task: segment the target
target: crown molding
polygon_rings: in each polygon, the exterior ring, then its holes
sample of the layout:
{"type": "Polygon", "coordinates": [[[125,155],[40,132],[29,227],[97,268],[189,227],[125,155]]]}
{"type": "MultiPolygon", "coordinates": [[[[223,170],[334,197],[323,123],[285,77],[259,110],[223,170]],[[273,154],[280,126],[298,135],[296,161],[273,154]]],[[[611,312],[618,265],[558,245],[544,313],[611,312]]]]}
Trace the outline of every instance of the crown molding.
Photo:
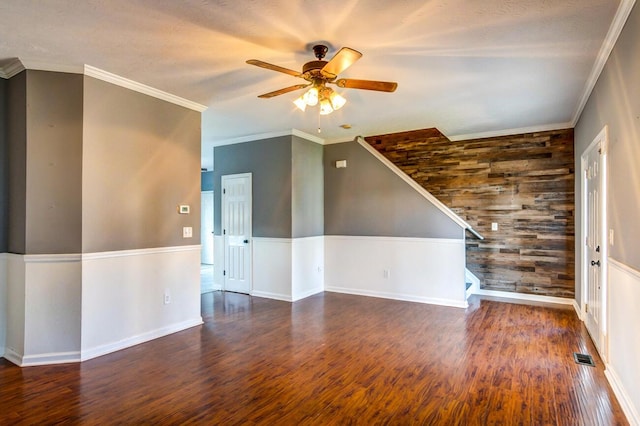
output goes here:
{"type": "Polygon", "coordinates": [[[8,63],[1,67],[0,68],[0,78],[8,79],[18,74],[26,69],[22,63],[19,59],[15,58],[8,63]]]}
{"type": "Polygon", "coordinates": [[[602,44],[599,52],[586,84],[581,98],[578,103],[571,122],[571,127],[575,127],[592,92],[596,84],[598,79],[602,72],[611,53],[634,6],[636,0],[622,0],[617,10],[608,32],[602,44]]]}
{"type": "Polygon", "coordinates": [[[68,73],[81,74],[141,93],[175,104],[200,112],[206,111],[207,107],[197,103],[140,83],[125,78],[89,65],[60,64],[26,59],[20,59],[16,58],[2,67],[0,67],[0,77],[6,79],[10,78],[24,70],[33,70],[68,73]]]}
{"type": "Polygon", "coordinates": [[[154,88],[97,68],[89,65],[84,65],[84,75],[91,77],[116,85],[163,100],[200,112],[205,111],[208,107],[154,88]]]}
{"type": "Polygon", "coordinates": [[[28,59],[19,59],[24,69],[33,70],[55,72],[78,74],[83,74],[84,69],[83,65],[71,64],[63,64],[50,62],[46,62],[28,59]]]}
{"type": "Polygon", "coordinates": [[[326,143],[324,139],[314,135],[301,131],[297,129],[292,129],[291,132],[292,135],[295,136],[305,139],[309,141],[317,143],[321,145],[323,145],[326,143]]]}
{"type": "Polygon", "coordinates": [[[565,122],[563,123],[559,123],[535,126],[500,130],[467,134],[451,136],[445,135],[450,141],[458,141],[496,137],[539,132],[558,130],[572,128],[575,126],[570,122],[565,122]]]}
{"type": "Polygon", "coordinates": [[[262,140],[285,136],[296,136],[321,145],[325,145],[325,140],[321,138],[296,129],[290,129],[288,130],[253,134],[240,137],[210,142],[213,147],[236,144],[241,143],[262,140]]]}

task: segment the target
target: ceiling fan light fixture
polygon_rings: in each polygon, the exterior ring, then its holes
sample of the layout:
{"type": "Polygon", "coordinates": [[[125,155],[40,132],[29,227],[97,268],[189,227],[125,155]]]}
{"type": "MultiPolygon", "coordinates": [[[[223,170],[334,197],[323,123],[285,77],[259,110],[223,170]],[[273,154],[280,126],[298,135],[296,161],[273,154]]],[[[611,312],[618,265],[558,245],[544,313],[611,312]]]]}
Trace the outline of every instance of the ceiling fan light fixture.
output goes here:
{"type": "Polygon", "coordinates": [[[318,88],[314,86],[306,92],[303,96],[305,101],[307,105],[312,106],[314,106],[318,104],[319,96],[318,88]]]}
{"type": "Polygon", "coordinates": [[[333,112],[334,110],[331,104],[331,101],[327,98],[325,98],[320,101],[320,115],[327,115],[333,112]]]}
{"type": "Polygon", "coordinates": [[[333,84],[342,88],[370,90],[384,92],[395,92],[398,83],[393,82],[369,80],[337,78],[340,73],[348,68],[362,56],[360,52],[344,46],[328,61],[323,60],[329,49],[326,44],[315,44],[313,49],[316,60],[305,63],[302,68],[302,72],[297,71],[254,59],[246,60],[248,64],[275,71],[306,80],[309,83],[295,85],[260,95],[259,98],[270,98],[312,86],[302,96],[293,101],[300,110],[305,111],[307,106],[314,106],[320,104],[320,114],[326,115],[343,107],[347,100],[326,85],[333,84]]]}
{"type": "Polygon", "coordinates": [[[329,97],[331,103],[333,108],[333,110],[337,110],[343,107],[346,103],[346,99],[343,96],[333,91],[329,97]]]}

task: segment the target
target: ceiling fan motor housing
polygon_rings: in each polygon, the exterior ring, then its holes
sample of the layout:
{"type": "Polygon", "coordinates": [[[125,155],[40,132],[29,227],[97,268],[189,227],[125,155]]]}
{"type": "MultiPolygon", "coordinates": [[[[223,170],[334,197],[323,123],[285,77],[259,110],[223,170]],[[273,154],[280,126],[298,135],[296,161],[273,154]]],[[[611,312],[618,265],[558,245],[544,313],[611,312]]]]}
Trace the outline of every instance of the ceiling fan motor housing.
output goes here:
{"type": "Polygon", "coordinates": [[[311,61],[304,64],[303,67],[302,73],[305,74],[311,71],[320,70],[327,64],[327,61],[319,60],[315,61],[311,61]]]}

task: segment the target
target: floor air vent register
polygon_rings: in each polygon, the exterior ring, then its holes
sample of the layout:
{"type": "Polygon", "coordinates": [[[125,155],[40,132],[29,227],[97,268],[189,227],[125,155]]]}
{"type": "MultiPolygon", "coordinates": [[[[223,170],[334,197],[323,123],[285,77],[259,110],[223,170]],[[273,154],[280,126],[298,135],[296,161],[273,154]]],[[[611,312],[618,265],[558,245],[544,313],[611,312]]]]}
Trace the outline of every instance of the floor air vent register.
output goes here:
{"type": "Polygon", "coordinates": [[[586,354],[574,353],[574,359],[577,364],[586,365],[593,367],[595,367],[595,363],[591,355],[586,354]]]}

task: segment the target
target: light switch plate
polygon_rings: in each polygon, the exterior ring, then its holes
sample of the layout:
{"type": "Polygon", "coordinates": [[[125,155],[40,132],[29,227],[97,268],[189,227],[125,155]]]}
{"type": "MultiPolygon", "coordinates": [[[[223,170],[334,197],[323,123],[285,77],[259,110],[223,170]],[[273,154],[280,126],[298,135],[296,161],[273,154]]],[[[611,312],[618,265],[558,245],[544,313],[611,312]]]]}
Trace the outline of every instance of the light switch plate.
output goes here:
{"type": "Polygon", "coordinates": [[[183,238],[192,238],[193,234],[193,231],[192,227],[183,227],[183,238]]]}
{"type": "Polygon", "coordinates": [[[498,223],[495,223],[495,222],[491,224],[491,230],[493,231],[497,231],[498,229],[498,223]]]}

